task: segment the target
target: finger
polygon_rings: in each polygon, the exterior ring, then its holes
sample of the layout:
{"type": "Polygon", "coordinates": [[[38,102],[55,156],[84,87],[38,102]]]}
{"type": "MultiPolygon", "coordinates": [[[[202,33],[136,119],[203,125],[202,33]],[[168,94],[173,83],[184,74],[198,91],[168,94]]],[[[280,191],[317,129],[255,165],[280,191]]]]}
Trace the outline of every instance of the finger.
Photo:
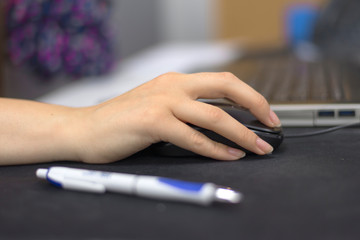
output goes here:
{"type": "Polygon", "coordinates": [[[274,112],[271,110],[269,105],[265,98],[251,87],[230,73],[198,73],[187,75],[192,80],[187,82],[189,83],[188,89],[193,99],[204,98],[228,98],[240,105],[248,109],[255,117],[268,126],[274,127],[281,125],[280,121],[274,112]]]}
{"type": "Polygon", "coordinates": [[[273,149],[270,145],[258,137],[254,132],[250,130],[221,109],[215,106],[200,102],[196,101],[189,101],[177,106],[173,111],[174,115],[181,120],[192,124],[215,132],[232,141],[242,147],[255,153],[260,155],[272,153],[273,149]]]}
{"type": "Polygon", "coordinates": [[[176,131],[169,132],[165,131],[161,132],[162,138],[163,141],[170,142],[175,145],[184,149],[191,151],[200,155],[208,157],[219,160],[236,160],[241,158],[245,156],[244,152],[238,149],[232,148],[220,143],[218,143],[210,139],[203,134],[197,131],[188,125],[175,118],[167,123],[167,129],[176,129],[176,131]]]}

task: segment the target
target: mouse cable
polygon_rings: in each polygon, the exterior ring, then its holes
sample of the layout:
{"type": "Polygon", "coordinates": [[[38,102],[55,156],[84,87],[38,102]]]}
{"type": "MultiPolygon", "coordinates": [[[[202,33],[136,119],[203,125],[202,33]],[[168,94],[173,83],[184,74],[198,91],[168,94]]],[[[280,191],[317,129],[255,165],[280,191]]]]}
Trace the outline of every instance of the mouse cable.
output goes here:
{"type": "Polygon", "coordinates": [[[350,123],[333,127],[322,130],[309,132],[305,133],[295,134],[284,134],[284,137],[286,138],[290,138],[307,137],[314,136],[322,134],[328,133],[341,129],[349,127],[360,126],[360,122],[353,122],[355,123],[350,123]]]}

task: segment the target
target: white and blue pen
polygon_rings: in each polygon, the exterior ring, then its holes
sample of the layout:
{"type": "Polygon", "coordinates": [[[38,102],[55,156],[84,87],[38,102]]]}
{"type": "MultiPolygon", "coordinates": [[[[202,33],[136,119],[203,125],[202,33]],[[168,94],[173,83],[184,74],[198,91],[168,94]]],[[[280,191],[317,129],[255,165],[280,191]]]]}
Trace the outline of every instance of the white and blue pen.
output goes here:
{"type": "Polygon", "coordinates": [[[64,189],[98,193],[104,193],[107,191],[119,193],[135,195],[140,197],[193,203],[203,205],[209,205],[214,202],[220,202],[236,204],[242,200],[242,194],[229,188],[219,186],[212,183],[199,183],[183,181],[167,178],[160,177],[107,172],[81,169],[62,167],[51,167],[48,169],[39,168],[36,172],[37,178],[45,179],[56,186],[64,189]]]}

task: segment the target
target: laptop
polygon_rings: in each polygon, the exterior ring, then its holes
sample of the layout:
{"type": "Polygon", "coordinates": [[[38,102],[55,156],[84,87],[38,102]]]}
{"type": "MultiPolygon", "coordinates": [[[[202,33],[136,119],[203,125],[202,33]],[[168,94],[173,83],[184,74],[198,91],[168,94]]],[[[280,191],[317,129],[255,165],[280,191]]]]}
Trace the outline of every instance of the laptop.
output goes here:
{"type": "Polygon", "coordinates": [[[249,53],[217,70],[231,72],[265,96],[270,103],[272,108],[277,114],[282,122],[283,126],[332,126],[360,122],[360,13],[360,0],[332,0],[324,7],[316,19],[311,37],[308,41],[300,41],[285,49],[249,53]]]}

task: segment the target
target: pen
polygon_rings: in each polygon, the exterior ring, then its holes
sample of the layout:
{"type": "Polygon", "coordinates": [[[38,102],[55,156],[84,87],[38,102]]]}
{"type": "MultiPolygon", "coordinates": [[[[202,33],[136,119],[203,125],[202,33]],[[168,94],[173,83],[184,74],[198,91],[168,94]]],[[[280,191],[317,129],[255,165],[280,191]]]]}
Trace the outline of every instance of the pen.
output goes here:
{"type": "Polygon", "coordinates": [[[202,183],[190,182],[155,176],[138,175],[98,171],[63,167],[51,167],[47,169],[41,168],[36,171],[37,178],[45,179],[55,186],[65,189],[97,193],[105,193],[106,191],[133,195],[142,197],[192,203],[203,205],[209,205],[214,202],[219,202],[235,204],[242,200],[242,194],[229,188],[219,186],[212,183],[202,183]]]}

